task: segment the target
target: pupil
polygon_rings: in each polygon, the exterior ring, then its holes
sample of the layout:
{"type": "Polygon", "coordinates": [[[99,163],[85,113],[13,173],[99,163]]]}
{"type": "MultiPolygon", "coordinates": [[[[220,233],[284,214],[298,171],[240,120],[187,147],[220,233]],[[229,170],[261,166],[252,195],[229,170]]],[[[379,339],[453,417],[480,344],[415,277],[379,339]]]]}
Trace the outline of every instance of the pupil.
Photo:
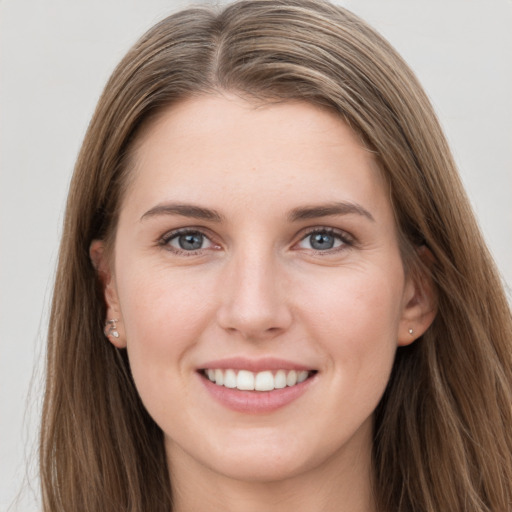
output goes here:
{"type": "Polygon", "coordinates": [[[201,248],[203,241],[203,235],[199,234],[186,234],[179,237],[179,244],[181,249],[188,250],[196,250],[201,248]]]}
{"type": "Polygon", "coordinates": [[[315,249],[319,250],[331,249],[334,245],[334,239],[331,235],[324,233],[316,233],[311,236],[311,246],[315,249]]]}

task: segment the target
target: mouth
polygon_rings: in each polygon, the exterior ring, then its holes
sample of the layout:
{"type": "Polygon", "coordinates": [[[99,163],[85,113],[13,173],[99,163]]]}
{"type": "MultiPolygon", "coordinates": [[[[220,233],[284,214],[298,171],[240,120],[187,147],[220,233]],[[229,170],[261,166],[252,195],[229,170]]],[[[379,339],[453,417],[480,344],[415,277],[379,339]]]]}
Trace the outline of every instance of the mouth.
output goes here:
{"type": "Polygon", "coordinates": [[[206,368],[198,371],[205,378],[218,386],[243,391],[267,392],[296,386],[311,378],[317,373],[316,370],[289,370],[285,369],[269,370],[254,372],[249,370],[241,369],[206,368]]]}
{"type": "Polygon", "coordinates": [[[240,413],[253,415],[262,414],[271,414],[297,401],[304,395],[313,396],[307,391],[314,388],[317,381],[318,370],[293,361],[273,357],[251,358],[233,356],[203,363],[197,370],[197,374],[202,382],[205,390],[215,401],[228,409],[240,413]]]}

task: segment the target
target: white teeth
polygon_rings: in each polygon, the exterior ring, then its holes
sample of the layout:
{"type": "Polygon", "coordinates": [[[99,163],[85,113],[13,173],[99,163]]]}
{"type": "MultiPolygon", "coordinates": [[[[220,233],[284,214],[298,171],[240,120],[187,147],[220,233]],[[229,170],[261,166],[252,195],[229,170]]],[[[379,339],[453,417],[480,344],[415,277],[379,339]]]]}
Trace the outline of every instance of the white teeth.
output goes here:
{"type": "Polygon", "coordinates": [[[271,371],[264,371],[256,374],[254,389],[258,391],[269,391],[275,389],[274,378],[271,371]]]}
{"type": "Polygon", "coordinates": [[[297,382],[297,372],[293,370],[289,372],[288,371],[287,380],[287,386],[292,386],[296,384],[297,382]]]}
{"type": "Polygon", "coordinates": [[[308,376],[308,372],[306,371],[299,371],[297,375],[297,383],[300,383],[306,380],[308,376]]]}
{"type": "Polygon", "coordinates": [[[223,385],[224,381],[224,378],[223,371],[219,369],[216,369],[215,372],[215,380],[216,384],[221,385],[223,385]]]}
{"type": "Polygon", "coordinates": [[[242,390],[254,390],[254,384],[255,378],[253,373],[245,370],[238,371],[237,380],[237,389],[242,390]]]}
{"type": "Polygon", "coordinates": [[[286,387],[286,372],[283,370],[278,370],[275,375],[274,380],[275,381],[274,385],[276,389],[281,389],[286,387]]]}
{"type": "Polygon", "coordinates": [[[310,374],[308,371],[280,370],[274,373],[268,370],[256,373],[246,370],[240,370],[237,372],[232,369],[223,370],[221,369],[208,369],[204,372],[208,379],[220,386],[224,386],[228,388],[235,388],[243,390],[270,391],[276,389],[282,389],[288,386],[293,386],[306,380],[310,374]]]}
{"type": "Polygon", "coordinates": [[[224,386],[229,388],[233,388],[237,387],[237,378],[236,373],[232,370],[226,370],[224,374],[224,386]]]}

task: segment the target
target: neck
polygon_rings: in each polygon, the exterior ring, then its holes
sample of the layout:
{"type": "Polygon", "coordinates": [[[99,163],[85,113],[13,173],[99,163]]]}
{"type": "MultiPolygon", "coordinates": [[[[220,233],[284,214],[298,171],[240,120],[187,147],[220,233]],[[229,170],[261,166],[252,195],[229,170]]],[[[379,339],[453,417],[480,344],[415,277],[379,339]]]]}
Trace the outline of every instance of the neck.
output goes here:
{"type": "Polygon", "coordinates": [[[207,510],[211,512],[258,512],[262,510],[272,512],[376,512],[373,496],[371,469],[371,446],[367,443],[343,455],[337,454],[315,466],[308,467],[303,471],[274,481],[250,480],[241,480],[221,474],[191,458],[177,446],[170,441],[166,442],[173,494],[173,512],[193,512],[207,510]]]}

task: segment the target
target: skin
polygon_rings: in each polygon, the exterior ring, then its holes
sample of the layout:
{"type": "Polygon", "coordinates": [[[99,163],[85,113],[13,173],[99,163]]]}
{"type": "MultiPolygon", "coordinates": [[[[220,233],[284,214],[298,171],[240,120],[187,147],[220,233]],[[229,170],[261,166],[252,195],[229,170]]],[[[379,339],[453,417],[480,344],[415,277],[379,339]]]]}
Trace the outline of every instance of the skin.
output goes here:
{"type": "Polygon", "coordinates": [[[141,136],[135,149],[131,179],[121,210],[113,254],[107,257],[102,240],[92,242],[91,257],[103,277],[109,318],[118,318],[119,338],[108,338],[119,348],[127,349],[136,386],[146,408],[163,431],[177,510],[243,511],[335,511],[368,512],[375,511],[370,484],[372,416],[387,384],[397,346],[411,343],[426,330],[434,315],[430,290],[405,274],[388,189],[373,156],[339,117],[306,103],[289,102],[259,106],[232,95],[206,95],[182,102],[165,111],[141,136]],[[251,359],[276,356],[317,371],[302,396],[272,413],[252,414],[233,411],[211,398],[198,371],[206,362],[235,356],[251,359]],[[222,219],[199,218],[162,209],[171,202],[215,210],[222,219]],[[189,228],[205,235],[200,250],[181,250],[175,230],[189,228]],[[339,213],[312,212],[310,218],[290,219],[290,211],[341,202],[352,206],[339,213]],[[335,237],[333,249],[314,249],[310,232],[314,231],[335,237]]]}

